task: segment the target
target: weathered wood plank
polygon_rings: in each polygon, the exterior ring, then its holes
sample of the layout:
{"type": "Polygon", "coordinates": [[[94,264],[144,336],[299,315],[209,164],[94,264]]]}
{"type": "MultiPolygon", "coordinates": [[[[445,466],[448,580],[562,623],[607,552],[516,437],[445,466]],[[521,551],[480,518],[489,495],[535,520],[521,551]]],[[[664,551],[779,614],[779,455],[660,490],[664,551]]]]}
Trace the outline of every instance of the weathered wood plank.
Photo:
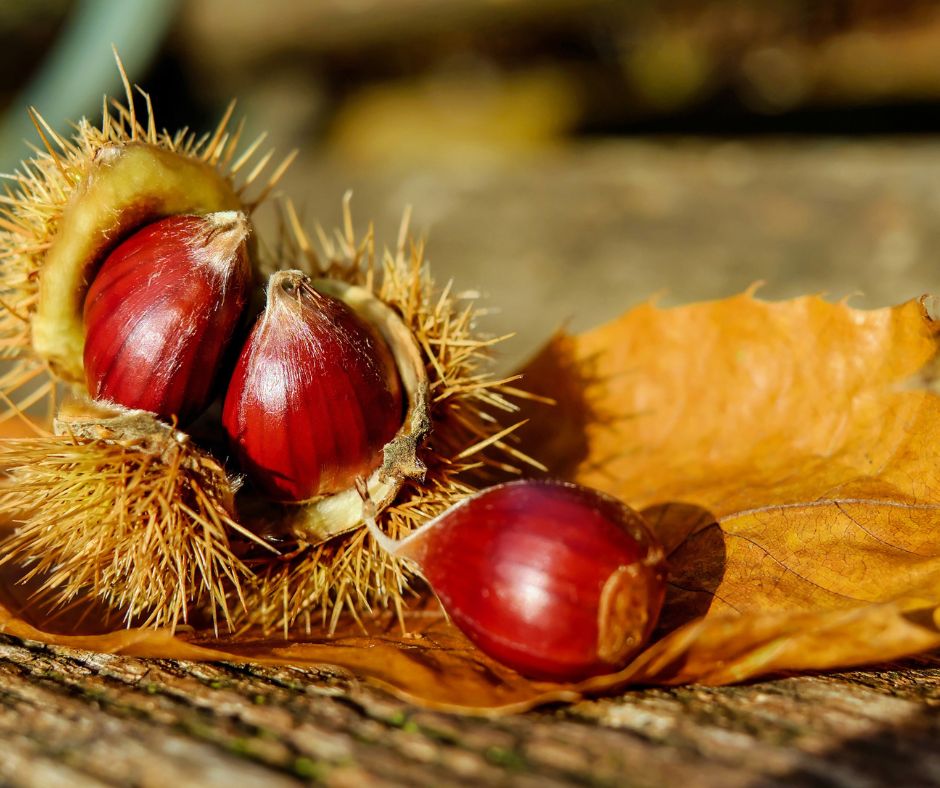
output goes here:
{"type": "Polygon", "coordinates": [[[940,658],[927,658],[905,666],[822,677],[787,678],[743,687],[647,689],[561,708],[490,720],[420,710],[329,671],[143,660],[26,643],[4,636],[0,641],[0,776],[13,785],[290,785],[311,780],[337,785],[450,785],[476,783],[531,785],[703,785],[726,786],[795,782],[824,785],[940,784],[940,658]]]}

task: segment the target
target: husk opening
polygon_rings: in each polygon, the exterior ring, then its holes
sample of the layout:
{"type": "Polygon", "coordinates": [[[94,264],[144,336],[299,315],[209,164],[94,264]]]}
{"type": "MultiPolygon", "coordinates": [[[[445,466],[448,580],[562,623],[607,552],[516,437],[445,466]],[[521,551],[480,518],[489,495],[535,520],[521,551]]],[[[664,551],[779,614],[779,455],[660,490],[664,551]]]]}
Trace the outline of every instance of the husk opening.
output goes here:
{"type": "Polygon", "coordinates": [[[172,213],[202,213],[232,209],[251,214],[267,197],[295,156],[290,154],[261,181],[274,152],[259,153],[264,137],[242,146],[243,122],[232,128],[233,102],[213,132],[199,136],[185,128],[175,133],[158,130],[149,96],[141,90],[147,113],[139,118],[131,86],[118,58],[126,95],[123,103],[105,98],[100,126],[82,118],[70,139],[59,136],[35,109],[30,112],[42,144],[8,179],[0,204],[0,358],[13,362],[0,378],[1,423],[46,403],[50,420],[56,408],[56,380],[74,384],[83,382],[81,309],[85,291],[103,254],[127,232],[146,222],[172,213]]]}

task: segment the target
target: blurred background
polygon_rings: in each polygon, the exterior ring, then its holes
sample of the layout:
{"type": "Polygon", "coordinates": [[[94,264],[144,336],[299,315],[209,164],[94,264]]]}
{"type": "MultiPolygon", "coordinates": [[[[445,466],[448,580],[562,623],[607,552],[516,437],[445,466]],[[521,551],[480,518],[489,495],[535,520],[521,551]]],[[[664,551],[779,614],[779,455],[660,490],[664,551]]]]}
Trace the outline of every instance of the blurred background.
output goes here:
{"type": "MultiPolygon", "coordinates": [[[[413,205],[413,229],[427,237],[435,276],[484,293],[493,309],[483,328],[493,333],[518,332],[503,351],[502,365],[519,363],[556,327],[587,328],[655,295],[664,305],[734,294],[763,279],[762,294],[770,299],[818,291],[865,306],[889,305],[940,286],[940,36],[940,3],[902,0],[268,0],[5,0],[0,5],[0,156],[4,171],[12,170],[35,138],[24,109],[33,103],[51,123],[98,114],[103,92],[121,95],[110,47],[116,42],[132,79],[151,93],[160,125],[209,130],[234,96],[251,132],[266,130],[277,151],[301,150],[281,189],[295,200],[308,224],[337,225],[343,192],[353,189],[353,214],[361,228],[374,219],[380,240],[392,245],[403,208],[413,205]]],[[[273,231],[273,210],[260,216],[261,233],[273,231]]]]}

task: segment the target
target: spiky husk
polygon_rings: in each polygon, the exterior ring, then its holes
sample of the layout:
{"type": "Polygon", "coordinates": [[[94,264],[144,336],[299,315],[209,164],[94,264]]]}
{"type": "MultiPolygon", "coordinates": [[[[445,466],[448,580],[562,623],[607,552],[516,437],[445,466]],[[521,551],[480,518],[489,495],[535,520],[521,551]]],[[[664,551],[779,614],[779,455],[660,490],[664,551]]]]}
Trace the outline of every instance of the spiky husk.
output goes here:
{"type": "Polygon", "coordinates": [[[34,108],[29,112],[42,142],[13,174],[2,176],[8,180],[0,197],[0,356],[5,368],[0,378],[0,423],[47,402],[47,421],[55,414],[56,379],[46,363],[34,353],[31,343],[31,318],[36,310],[44,256],[56,234],[64,210],[76,186],[81,183],[97,152],[106,146],[145,143],[215,167],[223,178],[229,179],[249,214],[265,199],[293,158],[289,156],[263,181],[262,175],[272,158],[273,150],[258,155],[264,139],[263,135],[246,146],[241,145],[243,123],[231,127],[235,103],[231,103],[214,132],[198,136],[185,128],[173,134],[158,129],[149,95],[138,89],[146,105],[146,116],[138,119],[131,86],[118,58],[126,95],[124,103],[105,97],[100,127],[82,118],[70,140],[58,135],[34,108]]]}
{"type": "MultiPolygon", "coordinates": [[[[175,626],[202,604],[224,619],[234,615],[242,625],[289,630],[293,626],[334,625],[344,609],[357,616],[378,607],[401,607],[413,578],[408,569],[381,551],[363,529],[315,547],[300,545],[287,558],[273,559],[263,550],[248,551],[255,573],[252,581],[238,583],[242,567],[229,548],[227,533],[241,528],[211,497],[195,508],[188,502],[210,490],[228,489],[225,479],[166,463],[119,443],[41,436],[28,443],[8,444],[0,450],[0,462],[12,465],[9,482],[0,494],[0,513],[20,512],[25,522],[1,548],[4,559],[27,563],[50,603],[60,605],[88,592],[124,612],[129,623],[175,626]],[[237,603],[242,585],[250,597],[245,615],[237,603]]],[[[486,373],[489,349],[500,338],[481,338],[473,328],[480,311],[472,300],[455,295],[449,285],[438,293],[426,269],[421,245],[409,241],[404,222],[397,246],[377,262],[371,229],[361,241],[354,236],[347,200],[345,228],[330,239],[320,230],[320,252],[316,252],[290,208],[287,250],[278,259],[309,272],[363,286],[397,309],[420,342],[431,381],[433,435],[421,457],[429,468],[424,484],[408,482],[393,506],[381,514],[380,523],[391,535],[402,536],[472,491],[488,470],[515,473],[519,464],[537,465],[514,447],[511,434],[519,424],[504,425],[522,391],[486,373]]],[[[12,176],[0,203],[0,355],[8,369],[0,378],[0,423],[47,400],[50,420],[55,411],[56,380],[31,347],[30,319],[36,308],[43,259],[71,194],[97,152],[107,145],[139,141],[213,165],[229,179],[242,178],[240,197],[270,161],[270,152],[251,165],[261,143],[260,138],[238,154],[241,127],[230,130],[231,106],[214,132],[199,138],[185,130],[172,134],[157,129],[148,97],[145,123],[138,121],[126,76],[126,103],[106,102],[100,128],[81,120],[71,141],[60,138],[36,112],[32,115],[43,144],[12,176]]],[[[265,198],[290,161],[289,156],[245,206],[249,211],[265,198]]]]}
{"type": "Polygon", "coordinates": [[[0,513],[19,523],[13,534],[0,544],[0,563],[14,562],[26,570],[21,579],[39,585],[32,602],[57,610],[88,594],[123,613],[126,625],[175,627],[204,614],[216,631],[222,622],[231,627],[235,605],[242,604],[242,585],[251,575],[232,550],[228,535],[243,531],[231,517],[231,488],[222,467],[173,429],[167,428],[133,440],[109,441],[63,435],[0,441],[0,463],[7,476],[0,485],[0,513]]]}
{"type": "MultiPolygon", "coordinates": [[[[357,619],[379,608],[403,609],[415,579],[412,569],[384,552],[363,528],[318,545],[279,544],[285,554],[274,557],[246,532],[232,516],[232,487],[219,464],[181,438],[171,446],[154,443],[181,434],[163,425],[135,441],[93,440],[97,433],[0,442],[0,467],[7,468],[7,481],[0,489],[0,516],[20,516],[24,522],[0,548],[0,560],[26,564],[47,600],[60,606],[88,593],[125,612],[127,623],[174,627],[200,606],[240,628],[285,633],[335,627],[344,611],[357,619]]],[[[313,277],[327,276],[368,288],[400,314],[422,349],[430,381],[432,434],[419,456],[428,469],[424,481],[407,480],[394,503],[379,515],[379,524],[391,536],[401,538],[475,490],[490,475],[518,474],[520,466],[542,467],[513,445],[515,400],[529,395],[514,386],[515,377],[499,379],[489,374],[490,348],[503,338],[482,338],[473,326],[481,311],[472,296],[457,296],[449,285],[436,291],[423,257],[423,247],[408,240],[406,218],[396,249],[376,261],[372,229],[359,241],[354,237],[347,199],[345,230],[331,239],[320,233],[321,251],[317,254],[289,206],[287,214],[293,229],[278,258],[288,265],[305,267],[313,277]]]]}
{"type": "MultiPolygon", "coordinates": [[[[115,442],[41,436],[31,441],[0,445],[0,463],[9,467],[7,482],[0,493],[0,516],[18,512],[25,522],[0,548],[5,561],[26,562],[49,602],[60,606],[89,593],[124,611],[128,623],[175,626],[199,606],[243,626],[290,631],[294,626],[334,625],[344,610],[357,617],[377,607],[401,608],[414,578],[407,568],[381,551],[362,529],[317,546],[298,545],[283,558],[253,547],[243,556],[254,572],[247,581],[227,539],[240,529],[224,500],[230,489],[222,471],[166,462],[166,458],[115,442]],[[247,605],[239,605],[243,587],[247,605]]],[[[423,484],[408,481],[393,505],[380,515],[380,525],[393,536],[403,536],[471,492],[489,472],[517,473],[520,465],[539,466],[513,445],[513,399],[526,396],[510,379],[496,379],[488,373],[489,349],[501,338],[481,338],[473,327],[480,310],[471,298],[456,295],[449,285],[436,291],[423,260],[423,246],[410,242],[405,221],[395,249],[377,261],[372,229],[360,241],[354,236],[347,199],[344,230],[329,238],[320,230],[317,253],[290,207],[281,264],[366,287],[395,308],[413,331],[423,351],[431,383],[433,434],[421,453],[428,470],[423,484]]],[[[125,77],[126,103],[106,102],[100,128],[80,121],[71,140],[61,139],[35,111],[32,115],[43,145],[12,177],[0,201],[0,355],[8,369],[0,378],[0,423],[47,400],[50,420],[55,411],[56,380],[50,368],[31,350],[30,321],[37,306],[39,273],[70,196],[96,154],[106,145],[141,141],[215,166],[225,178],[243,181],[237,191],[249,212],[268,194],[292,158],[285,159],[250,200],[241,196],[270,162],[270,152],[252,164],[262,141],[258,139],[239,154],[240,126],[230,131],[231,106],[214,132],[199,138],[185,130],[173,134],[158,132],[148,97],[145,123],[137,120],[130,84],[125,77]]]]}
{"type": "MultiPolygon", "coordinates": [[[[407,481],[395,502],[378,516],[380,527],[395,538],[402,537],[469,494],[490,475],[519,474],[521,466],[545,469],[515,446],[513,434],[522,423],[511,421],[518,399],[531,397],[513,384],[519,376],[498,379],[490,373],[492,347],[507,337],[483,337],[474,325],[482,312],[474,294],[457,295],[450,284],[436,289],[425,262],[423,245],[410,240],[406,213],[395,249],[376,260],[374,234],[371,227],[361,240],[355,236],[347,197],[344,203],[344,228],[331,237],[318,228],[318,250],[305,232],[291,204],[286,205],[284,242],[276,258],[289,266],[303,268],[314,277],[336,278],[372,290],[378,297],[398,311],[413,332],[424,355],[430,381],[432,432],[420,455],[428,470],[423,482],[407,481]]],[[[290,557],[258,563],[258,583],[250,592],[244,626],[283,632],[286,638],[293,628],[335,627],[344,611],[356,617],[379,608],[393,608],[400,613],[416,577],[412,569],[380,548],[364,528],[317,546],[299,545],[290,557]]]]}

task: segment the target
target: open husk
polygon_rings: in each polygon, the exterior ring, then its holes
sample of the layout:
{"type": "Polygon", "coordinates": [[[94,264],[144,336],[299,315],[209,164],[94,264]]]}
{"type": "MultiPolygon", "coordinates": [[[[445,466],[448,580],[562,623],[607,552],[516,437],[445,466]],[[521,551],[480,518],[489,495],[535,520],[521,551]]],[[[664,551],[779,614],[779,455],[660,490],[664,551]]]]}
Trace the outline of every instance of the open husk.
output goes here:
{"type": "MultiPolygon", "coordinates": [[[[218,448],[218,424],[210,417],[193,426],[195,439],[144,414],[97,412],[83,404],[76,413],[59,413],[57,434],[4,444],[7,485],[0,497],[0,514],[22,521],[12,537],[0,546],[0,557],[28,567],[28,579],[40,580],[42,599],[61,608],[87,593],[121,612],[126,622],[171,627],[194,620],[192,614],[248,632],[336,627],[344,611],[356,619],[390,607],[400,619],[415,577],[375,545],[361,524],[361,502],[355,489],[299,505],[273,504],[240,487],[237,468],[225,468],[205,446],[218,448]],[[145,509],[156,502],[161,507],[156,519],[145,509]],[[189,557],[174,561],[167,556],[176,551],[189,557]],[[75,507],[76,496],[95,504],[75,507]]],[[[321,233],[321,251],[316,253],[290,207],[286,210],[291,232],[278,263],[304,269],[322,289],[345,300],[377,327],[391,345],[409,400],[402,430],[385,446],[384,461],[369,478],[370,491],[380,506],[379,524],[390,534],[401,537],[472,491],[489,476],[518,472],[519,464],[541,467],[513,445],[515,400],[526,395],[508,380],[488,374],[489,350],[499,339],[479,336],[476,329],[477,306],[446,288],[436,289],[423,258],[423,247],[409,239],[405,222],[396,248],[377,261],[371,229],[362,241],[355,239],[347,199],[344,230],[331,240],[321,233]]]]}
{"type": "MultiPolygon", "coordinates": [[[[450,284],[439,290],[430,276],[422,245],[409,238],[406,213],[396,246],[377,259],[372,228],[360,240],[354,232],[348,196],[344,203],[344,227],[332,237],[318,230],[318,251],[289,203],[286,212],[288,227],[280,262],[304,270],[317,281],[327,279],[347,286],[332,285],[335,292],[369,292],[394,313],[413,338],[426,378],[428,424],[404,425],[419,439],[414,454],[424,473],[402,474],[400,491],[386,507],[378,506],[380,527],[394,537],[402,537],[470,493],[491,477],[519,474],[521,467],[542,468],[515,445],[513,434],[522,422],[510,418],[518,409],[517,400],[530,396],[514,385],[516,377],[500,379],[489,373],[491,348],[503,338],[480,336],[476,324],[480,311],[473,297],[455,295],[450,284]]],[[[280,560],[262,561],[248,604],[245,628],[280,629],[287,636],[295,626],[307,633],[320,628],[334,630],[344,612],[356,618],[390,607],[400,617],[415,578],[411,571],[380,548],[363,527],[359,497],[355,495],[355,526],[348,532],[325,541],[311,534],[299,536],[280,560]]]]}
{"type": "Polygon", "coordinates": [[[185,128],[174,134],[158,129],[149,97],[143,93],[147,111],[143,119],[137,116],[132,89],[118,60],[126,91],[126,103],[105,100],[99,127],[82,118],[70,140],[58,135],[34,109],[30,113],[43,145],[10,176],[0,204],[0,356],[13,362],[0,377],[1,421],[48,401],[50,418],[55,409],[56,382],[83,383],[82,353],[83,345],[82,308],[86,289],[107,252],[127,233],[151,221],[173,214],[202,214],[223,210],[240,210],[250,215],[276,184],[293,157],[289,155],[264,182],[260,179],[273,153],[258,154],[263,137],[246,146],[241,146],[241,125],[230,129],[234,103],[213,132],[199,137],[185,128]]]}
{"type": "Polygon", "coordinates": [[[232,518],[234,492],[221,465],[181,432],[142,411],[128,411],[80,402],[68,405],[55,421],[55,435],[0,441],[0,463],[7,474],[0,487],[0,512],[18,524],[12,534],[0,544],[0,563],[15,562],[27,570],[20,580],[37,582],[35,602],[54,611],[88,595],[123,613],[125,624],[174,628],[202,616],[217,632],[220,620],[231,626],[233,600],[238,601],[250,572],[232,550],[230,537],[255,538],[232,518]]]}
{"type": "MultiPolygon", "coordinates": [[[[384,447],[381,465],[372,472],[366,481],[370,496],[378,509],[383,509],[392,503],[406,479],[423,480],[426,468],[420,457],[422,443],[431,430],[429,382],[424,358],[413,334],[393,308],[362,287],[336,279],[317,279],[312,282],[313,289],[344,302],[383,338],[391,351],[407,403],[402,425],[384,447]]],[[[362,502],[354,486],[298,503],[277,503],[262,498],[243,496],[240,511],[245,523],[255,531],[289,533],[308,545],[317,545],[362,525],[362,502]]]]}

